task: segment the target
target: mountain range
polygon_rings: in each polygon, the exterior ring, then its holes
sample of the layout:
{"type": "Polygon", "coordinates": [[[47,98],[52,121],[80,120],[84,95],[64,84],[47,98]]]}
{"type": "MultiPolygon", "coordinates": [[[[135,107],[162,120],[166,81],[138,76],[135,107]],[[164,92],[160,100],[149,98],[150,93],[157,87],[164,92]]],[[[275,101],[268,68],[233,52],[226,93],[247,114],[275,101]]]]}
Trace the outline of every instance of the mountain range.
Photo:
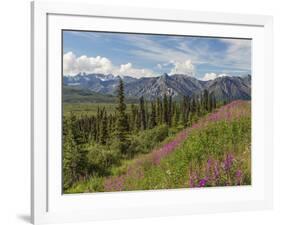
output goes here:
{"type": "MultiPolygon", "coordinates": [[[[219,77],[213,80],[204,81],[198,79],[193,76],[188,76],[184,74],[167,75],[166,73],[161,76],[155,77],[144,77],[139,79],[128,76],[123,76],[125,96],[131,99],[138,98],[142,96],[148,100],[152,100],[158,97],[163,97],[165,94],[170,95],[174,98],[182,96],[190,96],[198,94],[205,90],[207,90],[219,100],[232,100],[236,99],[251,100],[251,75],[247,75],[242,77],[236,76],[231,77],[227,76],[219,77]]],[[[78,74],[75,76],[63,76],[64,93],[68,94],[68,100],[71,100],[71,94],[80,95],[79,99],[83,101],[83,97],[87,92],[86,96],[92,95],[105,96],[116,96],[116,93],[120,77],[109,74],[110,75],[98,74],[78,74]]]]}

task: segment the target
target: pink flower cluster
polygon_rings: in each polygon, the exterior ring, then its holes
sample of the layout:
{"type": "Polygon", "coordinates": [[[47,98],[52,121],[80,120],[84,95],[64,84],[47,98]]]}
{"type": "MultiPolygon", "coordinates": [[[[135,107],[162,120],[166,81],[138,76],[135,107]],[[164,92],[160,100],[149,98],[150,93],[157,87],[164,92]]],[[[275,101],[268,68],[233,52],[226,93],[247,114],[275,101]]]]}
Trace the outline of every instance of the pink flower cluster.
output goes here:
{"type": "Polygon", "coordinates": [[[234,119],[247,115],[248,113],[249,108],[247,106],[248,103],[244,101],[240,100],[236,100],[220,108],[215,112],[206,117],[205,121],[212,121],[214,122],[222,120],[231,121],[234,119]]]}
{"type": "MultiPolygon", "coordinates": [[[[212,113],[201,119],[191,127],[186,129],[182,131],[171,141],[165,144],[160,148],[154,150],[149,154],[140,158],[130,165],[125,174],[119,176],[115,176],[107,178],[104,182],[104,187],[105,191],[121,191],[125,189],[125,183],[128,178],[140,179],[144,177],[143,164],[148,161],[153,163],[155,165],[159,165],[162,159],[174,151],[187,138],[189,133],[193,130],[203,128],[211,122],[215,122],[223,120],[232,121],[233,119],[248,115],[250,109],[247,102],[239,100],[230,103],[220,108],[215,112],[212,113]]],[[[234,157],[231,155],[227,155],[223,162],[220,162],[216,160],[210,159],[207,162],[204,176],[200,178],[196,172],[191,172],[190,175],[189,186],[192,187],[216,186],[219,185],[220,179],[223,174],[232,169],[234,157]]],[[[240,169],[236,171],[235,180],[236,184],[238,185],[242,183],[243,175],[240,169]]]]}
{"type": "Polygon", "coordinates": [[[153,151],[150,156],[153,163],[153,164],[158,165],[160,162],[162,158],[163,158],[175,150],[187,137],[187,131],[185,130],[181,132],[176,136],[176,138],[171,141],[167,143],[159,149],[153,151]]]}
{"type": "Polygon", "coordinates": [[[140,179],[144,177],[143,170],[141,166],[141,160],[139,160],[135,162],[135,163],[128,167],[128,168],[125,174],[119,176],[115,176],[107,178],[104,182],[104,190],[107,191],[121,191],[125,189],[125,182],[127,178],[129,178],[140,179]]]}
{"type": "Polygon", "coordinates": [[[241,170],[234,167],[234,160],[235,160],[233,155],[229,153],[224,157],[223,161],[219,161],[211,158],[209,158],[206,164],[202,167],[200,171],[190,171],[189,174],[189,187],[193,188],[195,187],[218,186],[241,185],[243,180],[243,174],[241,170]]]}

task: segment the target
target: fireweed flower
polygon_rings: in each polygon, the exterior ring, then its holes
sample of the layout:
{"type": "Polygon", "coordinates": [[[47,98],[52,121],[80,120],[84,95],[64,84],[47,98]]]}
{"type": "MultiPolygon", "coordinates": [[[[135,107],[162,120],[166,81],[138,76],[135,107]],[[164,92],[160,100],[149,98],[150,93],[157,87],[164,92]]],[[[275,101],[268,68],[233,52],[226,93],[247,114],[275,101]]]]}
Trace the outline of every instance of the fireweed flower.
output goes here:
{"type": "Polygon", "coordinates": [[[235,175],[236,177],[236,184],[239,185],[242,183],[242,171],[241,170],[237,170],[235,175]]]}
{"type": "Polygon", "coordinates": [[[193,172],[189,172],[190,176],[189,174],[189,187],[192,188],[196,187],[196,185],[198,178],[197,173],[193,172]]]}
{"type": "Polygon", "coordinates": [[[214,173],[215,179],[218,179],[219,177],[219,164],[216,160],[214,163],[214,173]]]}
{"type": "Polygon", "coordinates": [[[207,161],[206,172],[209,173],[212,165],[212,160],[210,157],[207,161]]]}
{"type": "Polygon", "coordinates": [[[206,186],[207,182],[207,179],[204,179],[204,178],[200,180],[199,183],[199,187],[203,187],[206,186]]]}
{"type": "Polygon", "coordinates": [[[227,154],[225,159],[224,162],[224,168],[226,171],[230,170],[231,167],[233,163],[234,158],[232,154],[227,154]]]}
{"type": "Polygon", "coordinates": [[[191,176],[190,175],[189,182],[189,187],[193,188],[193,187],[197,186],[195,184],[195,181],[193,177],[191,176]]]}
{"type": "Polygon", "coordinates": [[[159,149],[153,151],[151,155],[151,160],[153,164],[158,165],[160,162],[162,158],[163,158],[175,150],[187,137],[187,133],[185,130],[178,135],[176,137],[174,140],[167,143],[159,149]]]}
{"type": "Polygon", "coordinates": [[[153,151],[149,156],[144,158],[141,160],[137,160],[133,165],[129,166],[125,174],[116,177],[112,177],[105,180],[104,183],[104,189],[107,191],[120,191],[124,190],[124,186],[126,179],[134,178],[135,179],[142,179],[144,176],[144,172],[142,166],[144,162],[150,158],[150,160],[153,164],[158,165],[160,162],[162,158],[163,158],[175,150],[178,146],[180,144],[187,138],[187,134],[186,129],[178,134],[174,140],[167,143],[163,146],[160,148],[153,151]]]}

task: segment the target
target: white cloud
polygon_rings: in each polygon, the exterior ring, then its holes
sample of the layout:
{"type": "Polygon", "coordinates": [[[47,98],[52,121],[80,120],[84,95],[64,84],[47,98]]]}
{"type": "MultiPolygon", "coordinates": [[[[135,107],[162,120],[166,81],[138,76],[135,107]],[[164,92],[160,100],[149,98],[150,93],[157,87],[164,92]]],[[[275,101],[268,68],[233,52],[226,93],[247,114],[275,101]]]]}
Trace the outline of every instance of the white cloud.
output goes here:
{"type": "Polygon", "coordinates": [[[137,78],[145,77],[149,77],[154,76],[154,74],[152,70],[146,69],[138,69],[133,67],[132,63],[128,63],[126,64],[122,64],[119,69],[115,70],[115,73],[113,74],[124,76],[128,75],[137,78]]]}
{"type": "Polygon", "coordinates": [[[171,61],[171,65],[172,64],[175,66],[171,69],[170,74],[183,74],[191,76],[194,76],[195,74],[195,67],[192,62],[191,60],[186,60],[182,62],[175,61],[171,61]]]}
{"type": "Polygon", "coordinates": [[[78,57],[72,52],[68,52],[64,54],[63,59],[63,73],[66,75],[71,75],[71,76],[75,75],[80,72],[91,73],[102,73],[106,74],[111,73],[111,72],[113,68],[111,61],[104,57],[96,56],[98,57],[88,57],[85,55],[78,57]]]}
{"type": "Polygon", "coordinates": [[[162,69],[162,64],[157,64],[157,68],[160,69],[162,69]]]}
{"type": "Polygon", "coordinates": [[[153,71],[146,69],[139,69],[133,67],[132,63],[122,64],[118,67],[119,66],[114,66],[110,60],[104,57],[99,56],[93,57],[89,57],[85,55],[78,57],[72,52],[66,52],[63,57],[63,74],[73,76],[79,73],[96,73],[109,74],[118,75],[122,76],[127,75],[138,78],[150,76],[154,76],[153,71]]]}
{"type": "Polygon", "coordinates": [[[72,52],[68,52],[63,55],[63,74],[71,75],[75,75],[72,73],[77,73],[77,66],[76,57],[72,52]]]}
{"type": "Polygon", "coordinates": [[[230,76],[226,74],[217,74],[212,72],[210,73],[206,73],[202,79],[204,81],[213,80],[219,77],[230,76]]]}

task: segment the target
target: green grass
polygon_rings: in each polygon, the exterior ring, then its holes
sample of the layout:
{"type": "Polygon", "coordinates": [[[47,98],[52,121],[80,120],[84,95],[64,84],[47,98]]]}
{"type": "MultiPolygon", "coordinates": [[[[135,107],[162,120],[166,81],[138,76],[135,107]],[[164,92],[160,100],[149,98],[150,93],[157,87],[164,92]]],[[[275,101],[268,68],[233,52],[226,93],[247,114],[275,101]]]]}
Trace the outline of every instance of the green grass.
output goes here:
{"type": "MultiPolygon", "coordinates": [[[[210,125],[203,129],[193,131],[183,144],[174,152],[162,160],[160,164],[156,166],[151,162],[146,164],[143,168],[143,179],[136,179],[133,177],[129,177],[124,184],[124,190],[146,190],[167,188],[185,188],[189,187],[190,171],[196,171],[199,177],[204,178],[205,174],[206,164],[209,159],[215,160],[222,163],[227,153],[233,154],[235,160],[232,168],[233,172],[239,169],[243,171],[244,180],[243,184],[250,184],[251,180],[251,170],[250,133],[250,120],[244,118],[230,123],[224,122],[219,122],[210,125]]],[[[218,181],[217,186],[226,186],[225,179],[221,177],[222,181],[218,181]]],[[[234,185],[232,180],[230,184],[234,185]]]]}
{"type": "MultiPolygon", "coordinates": [[[[169,142],[174,140],[178,131],[177,129],[169,129],[169,134],[167,138],[156,144],[147,147],[147,150],[137,156],[133,159],[122,160],[120,164],[110,168],[110,177],[103,177],[91,176],[86,180],[78,182],[65,192],[68,193],[99,192],[108,191],[105,184],[108,183],[113,187],[112,191],[145,190],[179,188],[183,188],[203,186],[218,186],[247,185],[251,185],[251,111],[250,102],[246,102],[240,101],[228,106],[224,106],[215,113],[209,115],[199,120],[197,124],[187,129],[188,136],[176,149],[166,156],[163,157],[160,162],[156,164],[153,160],[153,149],[157,150],[165,147],[169,142]],[[211,117],[215,115],[219,117],[211,117]],[[213,120],[210,118],[218,118],[213,120]],[[227,164],[230,160],[228,168],[227,164]],[[216,175],[217,170],[219,175],[216,175]]],[[[145,132],[136,137],[136,140],[146,142],[152,141],[155,134],[145,132]]]]}
{"type": "MultiPolygon", "coordinates": [[[[95,115],[97,112],[98,108],[103,109],[104,107],[106,111],[110,114],[115,112],[117,104],[109,103],[64,103],[63,106],[63,112],[65,116],[71,115],[70,114],[71,112],[78,116],[83,114],[84,115],[95,115]]],[[[128,109],[126,110],[129,110],[129,107],[127,107],[128,109]]]]}

